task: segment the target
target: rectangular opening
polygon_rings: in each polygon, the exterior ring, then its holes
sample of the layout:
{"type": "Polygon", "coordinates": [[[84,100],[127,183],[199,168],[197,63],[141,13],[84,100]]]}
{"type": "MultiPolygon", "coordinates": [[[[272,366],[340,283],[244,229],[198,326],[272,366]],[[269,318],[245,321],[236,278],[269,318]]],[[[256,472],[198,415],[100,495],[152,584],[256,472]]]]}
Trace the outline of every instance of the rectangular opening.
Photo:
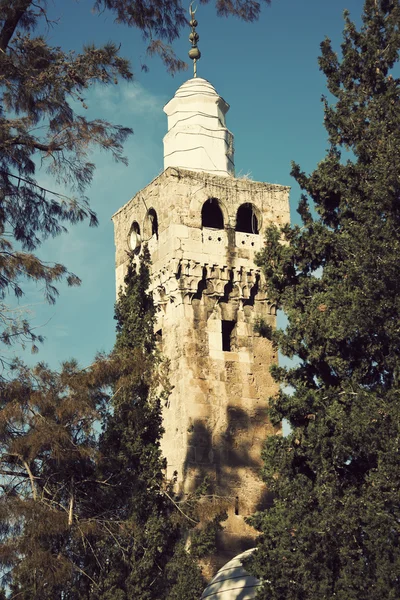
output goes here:
{"type": "Polygon", "coordinates": [[[235,515],[239,515],[239,498],[237,495],[235,499],[235,504],[234,513],[235,515]]]}
{"type": "Polygon", "coordinates": [[[156,342],[160,349],[162,348],[162,329],[157,330],[155,333],[156,342]]]}
{"type": "Polygon", "coordinates": [[[231,321],[223,320],[222,323],[222,350],[227,352],[231,351],[232,341],[232,333],[234,329],[235,325],[235,321],[231,321]]]}

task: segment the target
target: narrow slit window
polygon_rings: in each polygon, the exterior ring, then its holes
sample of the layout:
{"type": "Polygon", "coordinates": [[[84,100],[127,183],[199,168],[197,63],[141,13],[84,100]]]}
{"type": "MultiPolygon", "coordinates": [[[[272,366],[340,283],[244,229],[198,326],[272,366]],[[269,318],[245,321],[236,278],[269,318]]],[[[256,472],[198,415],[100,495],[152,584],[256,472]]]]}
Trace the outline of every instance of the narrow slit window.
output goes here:
{"type": "Polygon", "coordinates": [[[239,515],[239,498],[238,495],[235,499],[235,504],[234,513],[235,515],[239,515]]]}
{"type": "Polygon", "coordinates": [[[159,329],[159,330],[155,332],[156,342],[158,344],[159,348],[162,348],[162,343],[163,339],[162,334],[162,329],[159,329]]]}
{"type": "Polygon", "coordinates": [[[156,211],[154,209],[150,209],[148,213],[150,222],[151,224],[151,236],[155,235],[158,240],[158,220],[156,211]]]}
{"type": "Polygon", "coordinates": [[[232,348],[232,336],[235,325],[235,321],[231,321],[223,320],[222,323],[222,351],[230,352],[232,348]]]}

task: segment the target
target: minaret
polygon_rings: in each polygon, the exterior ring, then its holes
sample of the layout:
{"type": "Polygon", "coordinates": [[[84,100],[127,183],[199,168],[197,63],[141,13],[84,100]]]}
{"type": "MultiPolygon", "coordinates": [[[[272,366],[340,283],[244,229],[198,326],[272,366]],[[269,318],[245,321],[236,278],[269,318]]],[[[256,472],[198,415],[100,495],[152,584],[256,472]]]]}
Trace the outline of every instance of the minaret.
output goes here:
{"type": "Polygon", "coordinates": [[[225,116],[229,107],[209,82],[197,76],[197,62],[199,58],[197,24],[192,10],[191,57],[194,62],[194,77],[183,84],[164,109],[168,117],[168,131],[164,139],[164,171],[136,195],[114,215],[117,289],[122,285],[130,253],[140,254],[143,242],[147,241],[152,260],[152,288],[158,309],[157,332],[163,354],[169,359],[172,390],[168,403],[163,410],[165,433],[162,446],[168,463],[167,475],[172,477],[175,471],[182,494],[191,491],[208,475],[215,496],[226,498],[228,516],[220,541],[219,564],[254,544],[255,533],[243,520],[268,501],[267,491],[259,478],[261,448],[266,436],[281,434],[268,421],[266,413],[268,398],[277,391],[268,369],[277,360],[276,351],[269,342],[254,331],[255,322],[261,318],[275,328],[277,312],[266,296],[262,274],[254,262],[255,255],[262,247],[265,228],[271,223],[282,225],[289,220],[288,187],[234,177],[233,137],[226,127],[225,116]]]}
{"type": "Polygon", "coordinates": [[[168,117],[168,132],[164,138],[164,169],[172,166],[202,172],[206,171],[217,175],[234,176],[234,157],[233,134],[226,128],[225,117],[229,106],[210,83],[204,79],[197,77],[197,61],[202,57],[197,45],[199,36],[196,30],[197,22],[191,5],[190,11],[191,15],[190,25],[192,30],[188,39],[193,43],[188,55],[193,61],[194,77],[183,84],[177,91],[173,99],[163,108],[168,117]]]}

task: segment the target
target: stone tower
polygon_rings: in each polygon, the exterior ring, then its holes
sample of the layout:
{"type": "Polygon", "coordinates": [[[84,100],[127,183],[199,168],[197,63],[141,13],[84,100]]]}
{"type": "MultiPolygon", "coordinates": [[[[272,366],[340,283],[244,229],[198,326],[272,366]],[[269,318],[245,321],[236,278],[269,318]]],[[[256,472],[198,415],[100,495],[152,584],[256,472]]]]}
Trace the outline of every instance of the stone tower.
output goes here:
{"type": "Polygon", "coordinates": [[[114,215],[117,290],[123,282],[129,252],[140,254],[143,243],[147,241],[152,260],[152,287],[158,311],[157,333],[164,355],[170,360],[170,380],[173,390],[163,414],[165,431],[162,447],[168,462],[167,476],[177,472],[182,493],[190,491],[206,474],[213,483],[215,493],[227,499],[229,516],[222,536],[220,558],[224,562],[253,543],[254,531],[244,523],[244,518],[266,502],[266,492],[259,478],[260,456],[263,442],[268,434],[277,434],[266,418],[266,400],[277,390],[269,373],[269,366],[278,359],[269,341],[255,334],[254,325],[259,317],[275,327],[275,309],[266,298],[261,271],[254,264],[255,254],[262,248],[265,228],[271,223],[283,224],[289,220],[288,187],[234,177],[233,136],[226,127],[225,118],[229,106],[206,79],[193,78],[182,85],[164,109],[168,117],[168,131],[164,139],[165,170],[114,215]]]}

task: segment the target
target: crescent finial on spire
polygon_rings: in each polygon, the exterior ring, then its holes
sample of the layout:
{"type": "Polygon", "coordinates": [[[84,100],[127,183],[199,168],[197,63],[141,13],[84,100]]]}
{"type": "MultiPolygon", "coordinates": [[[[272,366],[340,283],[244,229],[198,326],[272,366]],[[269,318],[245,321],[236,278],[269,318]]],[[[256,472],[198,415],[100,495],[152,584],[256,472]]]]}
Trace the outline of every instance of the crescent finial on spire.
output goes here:
{"type": "Polygon", "coordinates": [[[199,60],[201,56],[201,52],[197,46],[197,43],[199,39],[199,36],[196,30],[197,25],[197,21],[195,18],[195,14],[197,10],[197,5],[195,9],[193,7],[193,0],[189,7],[189,11],[191,19],[189,23],[191,27],[191,32],[189,36],[189,41],[191,42],[192,46],[189,52],[189,58],[193,60],[194,78],[198,77],[197,76],[197,60],[199,60]]]}

